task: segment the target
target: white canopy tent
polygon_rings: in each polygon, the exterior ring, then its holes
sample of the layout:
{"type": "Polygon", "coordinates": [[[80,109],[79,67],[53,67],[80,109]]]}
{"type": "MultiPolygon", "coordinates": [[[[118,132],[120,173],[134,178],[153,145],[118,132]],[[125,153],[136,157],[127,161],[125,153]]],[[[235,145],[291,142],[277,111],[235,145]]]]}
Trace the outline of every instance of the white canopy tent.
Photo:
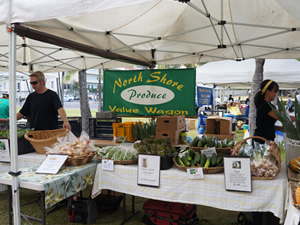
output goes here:
{"type": "MultiPolygon", "coordinates": [[[[253,58],[288,59],[300,58],[299,43],[300,19],[300,8],[297,0],[257,0],[249,1],[245,0],[233,1],[211,0],[204,1],[196,0],[114,0],[89,1],[75,0],[70,1],[52,0],[31,0],[26,2],[19,0],[10,1],[0,0],[0,24],[2,24],[0,37],[0,67],[9,69],[10,77],[10,95],[12,100],[10,104],[10,134],[12,154],[12,168],[13,174],[17,173],[16,150],[16,110],[14,89],[16,80],[16,70],[26,72],[41,70],[45,72],[51,72],[104,67],[104,68],[121,67],[129,63],[151,67],[157,64],[188,64],[229,59],[238,60],[253,58]],[[3,30],[12,23],[20,23],[12,26],[13,33],[8,34],[3,30]],[[40,43],[36,41],[43,41],[51,44],[40,43]],[[24,38],[16,37],[15,33],[24,38]]],[[[15,225],[20,223],[18,216],[20,213],[18,203],[17,176],[13,183],[15,225]]]]}
{"type": "MultiPolygon", "coordinates": [[[[248,59],[243,61],[236,61],[228,60],[213,62],[209,62],[197,68],[196,73],[196,84],[213,84],[219,87],[231,88],[238,89],[251,89],[252,79],[255,72],[255,59],[248,59]]],[[[277,82],[281,89],[289,89],[300,88],[300,61],[293,59],[266,59],[264,66],[264,79],[271,79],[277,82]]]]}

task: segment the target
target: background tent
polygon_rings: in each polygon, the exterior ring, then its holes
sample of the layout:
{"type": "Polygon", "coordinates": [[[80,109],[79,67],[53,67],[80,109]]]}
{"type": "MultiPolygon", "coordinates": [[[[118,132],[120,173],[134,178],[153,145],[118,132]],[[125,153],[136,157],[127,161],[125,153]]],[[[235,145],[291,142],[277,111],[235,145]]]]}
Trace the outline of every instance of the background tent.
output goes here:
{"type": "MultiPolygon", "coordinates": [[[[196,84],[214,84],[220,87],[228,87],[238,89],[238,88],[245,89],[250,89],[252,84],[252,79],[255,72],[255,67],[256,67],[254,59],[250,59],[242,61],[236,62],[238,61],[227,60],[215,62],[210,62],[203,65],[197,68],[196,73],[196,84]]],[[[300,61],[293,59],[266,59],[264,66],[264,79],[271,79],[277,82],[281,89],[285,89],[300,88],[300,61]]]]}
{"type": "MultiPolygon", "coordinates": [[[[189,1],[155,0],[109,1],[105,0],[93,2],[76,0],[63,2],[56,0],[50,0],[41,1],[33,0],[28,2],[24,5],[22,1],[1,1],[0,8],[0,24],[20,23],[15,30],[23,39],[18,38],[17,45],[17,70],[24,71],[40,70],[50,72],[105,67],[103,68],[121,67],[130,63],[147,66],[152,66],[156,64],[187,64],[230,59],[239,60],[254,58],[300,58],[299,45],[300,9],[299,4],[296,0],[236,1],[229,1],[211,0],[207,1],[193,0],[189,1]],[[31,40],[33,39],[50,43],[51,45],[31,40]]],[[[3,26],[0,40],[0,66],[7,68],[7,35],[3,26]]]]}

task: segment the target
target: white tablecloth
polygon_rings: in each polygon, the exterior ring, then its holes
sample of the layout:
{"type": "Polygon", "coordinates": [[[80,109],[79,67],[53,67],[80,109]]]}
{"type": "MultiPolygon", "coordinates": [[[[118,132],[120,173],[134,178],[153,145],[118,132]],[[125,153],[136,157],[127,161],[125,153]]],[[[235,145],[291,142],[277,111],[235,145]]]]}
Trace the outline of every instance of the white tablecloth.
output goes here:
{"type": "Polygon", "coordinates": [[[97,167],[92,194],[92,197],[96,197],[100,193],[102,189],[108,189],[127,194],[148,198],[173,202],[178,202],[208,206],[221,209],[235,211],[253,211],[272,212],[276,217],[280,218],[280,222],[283,223],[288,200],[287,190],[288,184],[285,165],[282,165],[282,172],[273,180],[252,180],[252,193],[236,192],[230,192],[225,190],[224,185],[224,173],[205,175],[205,180],[189,180],[185,172],[181,171],[175,166],[168,170],[162,170],[160,174],[160,187],[156,188],[137,185],[137,165],[114,165],[114,171],[105,171],[101,169],[101,162],[97,167]]]}
{"type": "MultiPolygon", "coordinates": [[[[35,152],[31,152],[33,153],[22,154],[24,155],[18,155],[18,168],[22,168],[35,165],[40,165],[46,157],[46,155],[44,154],[39,154],[35,152]]],[[[8,172],[11,170],[11,166],[10,163],[4,162],[0,162],[0,173],[3,173],[8,172]]],[[[6,185],[4,185],[0,184],[0,192],[7,190],[7,189],[6,185]]]]}
{"type": "Polygon", "coordinates": [[[300,210],[299,210],[292,205],[292,196],[290,192],[291,192],[290,188],[288,188],[289,192],[288,190],[289,194],[288,192],[289,197],[289,201],[287,213],[284,225],[298,225],[300,220],[300,210]]]}

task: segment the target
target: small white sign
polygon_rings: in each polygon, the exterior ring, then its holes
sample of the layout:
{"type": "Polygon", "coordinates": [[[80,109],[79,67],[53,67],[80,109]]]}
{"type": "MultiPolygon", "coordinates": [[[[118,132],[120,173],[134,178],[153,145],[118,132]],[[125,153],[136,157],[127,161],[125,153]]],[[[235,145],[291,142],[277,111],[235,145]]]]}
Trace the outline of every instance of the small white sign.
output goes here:
{"type": "Polygon", "coordinates": [[[114,170],[114,161],[112,160],[106,159],[102,159],[102,168],[103,170],[112,171],[114,170]]]}
{"type": "Polygon", "coordinates": [[[69,155],[61,154],[49,154],[37,170],[36,173],[53,174],[57,174],[59,170],[66,160],[67,160],[68,156],[69,155]]]}
{"type": "Polygon", "coordinates": [[[159,155],[155,155],[139,154],[138,157],[138,179],[137,181],[138,185],[148,186],[159,187],[160,181],[160,157],[159,155]]]}
{"type": "Polygon", "coordinates": [[[209,148],[201,150],[201,154],[203,155],[204,153],[206,156],[207,157],[211,157],[213,153],[216,153],[217,155],[216,148],[214,147],[210,148],[209,148]]]}
{"type": "Polygon", "coordinates": [[[188,178],[191,179],[204,179],[203,169],[201,168],[190,168],[188,169],[187,170],[188,178]]]}
{"type": "Polygon", "coordinates": [[[231,191],[252,192],[252,181],[251,172],[250,157],[244,156],[224,156],[224,168],[225,188],[226,190],[231,191]]]}
{"type": "Polygon", "coordinates": [[[10,151],[8,141],[8,139],[0,139],[0,162],[10,162],[10,151]]]}

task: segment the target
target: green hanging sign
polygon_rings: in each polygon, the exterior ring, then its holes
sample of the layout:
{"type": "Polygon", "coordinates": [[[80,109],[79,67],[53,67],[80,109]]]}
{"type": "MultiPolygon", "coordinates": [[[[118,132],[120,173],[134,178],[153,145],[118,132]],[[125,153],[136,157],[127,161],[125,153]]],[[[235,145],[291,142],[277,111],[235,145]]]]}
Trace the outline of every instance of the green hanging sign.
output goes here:
{"type": "Polygon", "coordinates": [[[126,71],[106,70],[104,73],[104,86],[103,107],[104,111],[116,111],[118,115],[135,116],[148,116],[175,115],[195,116],[195,85],[196,69],[164,69],[162,70],[130,70],[126,71]]]}

